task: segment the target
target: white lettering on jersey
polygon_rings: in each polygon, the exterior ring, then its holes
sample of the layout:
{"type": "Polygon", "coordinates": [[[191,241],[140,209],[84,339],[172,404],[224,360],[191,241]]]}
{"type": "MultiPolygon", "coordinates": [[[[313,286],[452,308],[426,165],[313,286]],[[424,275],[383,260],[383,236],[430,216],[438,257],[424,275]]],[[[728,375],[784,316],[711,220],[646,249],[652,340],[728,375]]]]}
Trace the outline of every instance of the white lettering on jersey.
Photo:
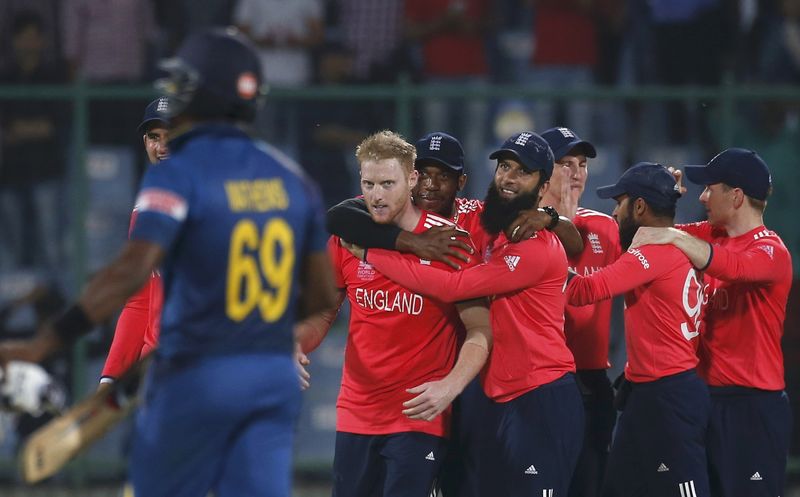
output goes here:
{"type": "Polygon", "coordinates": [[[417,294],[404,291],[394,292],[380,289],[372,290],[361,288],[356,288],[355,297],[356,303],[363,308],[373,310],[378,310],[388,312],[396,312],[414,315],[419,315],[423,310],[423,297],[417,294]]]}
{"type": "Polygon", "coordinates": [[[650,265],[648,261],[644,255],[639,249],[628,249],[627,252],[637,258],[637,259],[642,265],[644,269],[649,269],[650,265]]]}
{"type": "Polygon", "coordinates": [[[682,294],[682,302],[684,310],[692,321],[692,328],[689,327],[689,323],[685,322],[681,323],[681,330],[682,334],[686,340],[691,340],[699,335],[699,324],[704,297],[703,294],[703,285],[699,282],[695,269],[690,267],[684,283],[682,294]],[[690,295],[694,297],[694,306],[691,302],[690,295]]]}

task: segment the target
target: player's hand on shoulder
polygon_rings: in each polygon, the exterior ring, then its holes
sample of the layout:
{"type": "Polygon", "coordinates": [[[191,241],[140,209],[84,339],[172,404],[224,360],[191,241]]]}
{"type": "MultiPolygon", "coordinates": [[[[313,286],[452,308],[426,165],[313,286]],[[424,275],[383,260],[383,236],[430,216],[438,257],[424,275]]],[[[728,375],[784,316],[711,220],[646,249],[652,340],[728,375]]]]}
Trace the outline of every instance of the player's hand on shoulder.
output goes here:
{"type": "Polygon", "coordinates": [[[553,220],[550,214],[539,208],[527,209],[520,212],[518,216],[505,230],[505,235],[510,241],[514,243],[531,238],[537,232],[548,226],[553,220]]]}
{"type": "Polygon", "coordinates": [[[681,236],[686,236],[686,232],[670,227],[647,227],[643,226],[638,228],[631,244],[630,249],[634,249],[646,245],[660,245],[671,244],[681,236]]]}
{"type": "Polygon", "coordinates": [[[469,242],[470,237],[468,232],[453,225],[434,227],[421,233],[411,235],[409,251],[423,259],[442,262],[456,270],[461,269],[460,262],[470,263],[470,256],[474,251],[469,242]]]}

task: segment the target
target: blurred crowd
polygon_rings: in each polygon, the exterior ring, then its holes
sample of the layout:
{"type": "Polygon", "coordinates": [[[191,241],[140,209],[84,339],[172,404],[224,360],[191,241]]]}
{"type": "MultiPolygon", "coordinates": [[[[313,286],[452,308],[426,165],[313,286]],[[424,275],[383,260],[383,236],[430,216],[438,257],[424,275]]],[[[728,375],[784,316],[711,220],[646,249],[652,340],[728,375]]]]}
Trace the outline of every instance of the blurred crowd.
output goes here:
{"type": "MultiPolygon", "coordinates": [[[[209,26],[235,25],[250,35],[262,58],[266,80],[272,88],[409,83],[463,88],[465,92],[503,83],[558,90],[596,87],[715,85],[726,83],[793,85],[800,83],[800,0],[172,0],[1,0],[0,11],[0,85],[66,84],[79,80],[94,85],[144,85],[159,76],[158,61],[171,55],[187,34],[209,26]]],[[[712,101],[623,102],[590,100],[431,98],[415,102],[410,123],[416,136],[431,130],[446,130],[463,140],[469,163],[478,164],[466,193],[481,198],[491,172],[484,167],[486,149],[517,128],[541,130],[561,123],[616,151],[620,168],[657,146],[691,149],[704,163],[720,145],[720,106],[712,101]]],[[[68,100],[0,100],[0,217],[5,232],[0,245],[0,271],[24,266],[57,271],[66,261],[64,245],[67,207],[62,188],[72,166],[67,159],[74,144],[68,100]]],[[[258,119],[258,132],[297,159],[318,180],[328,205],[358,191],[352,148],[370,131],[395,127],[397,110],[392,100],[270,100],[258,119]]],[[[737,106],[735,124],[728,123],[742,146],[759,147],[767,160],[792,148],[798,133],[798,105],[776,99],[737,106]]],[[[92,99],[89,116],[89,143],[95,147],[122,147],[134,168],[133,184],[144,166],[140,136],[133,132],[146,100],[92,99]]]]}

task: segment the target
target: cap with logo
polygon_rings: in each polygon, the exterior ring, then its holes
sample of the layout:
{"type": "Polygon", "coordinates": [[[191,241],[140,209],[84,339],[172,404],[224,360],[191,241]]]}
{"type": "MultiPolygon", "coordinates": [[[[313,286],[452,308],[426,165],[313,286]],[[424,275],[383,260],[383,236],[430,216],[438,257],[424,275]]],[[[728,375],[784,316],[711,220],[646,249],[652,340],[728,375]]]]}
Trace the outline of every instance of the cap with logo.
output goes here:
{"type": "Polygon", "coordinates": [[[545,177],[549,179],[553,170],[554,157],[551,149],[547,142],[539,135],[533,132],[526,131],[516,134],[505,141],[501,148],[492,153],[489,157],[491,159],[497,159],[509,156],[516,160],[526,169],[530,171],[540,170],[544,171],[545,177]]]}
{"type": "Polygon", "coordinates": [[[625,171],[616,184],[597,188],[597,193],[600,198],[615,198],[621,195],[626,194],[635,198],[642,197],[649,204],[665,208],[670,208],[675,206],[680,195],[680,189],[671,173],[663,165],[650,162],[640,162],[625,171]]]}
{"type": "Polygon", "coordinates": [[[553,152],[555,160],[559,160],[573,151],[572,155],[581,154],[591,158],[596,158],[596,149],[592,144],[582,139],[573,131],[568,128],[562,127],[555,127],[544,131],[541,135],[549,144],[553,152]]]}
{"type": "Polygon", "coordinates": [[[417,157],[415,161],[415,166],[418,167],[424,163],[429,162],[433,162],[439,164],[459,173],[463,172],[464,166],[464,153],[462,145],[457,139],[450,135],[442,132],[436,132],[425,135],[416,142],[415,146],[417,153],[417,157]]]}
{"type": "Polygon", "coordinates": [[[137,128],[138,132],[143,133],[148,129],[153,122],[161,122],[165,127],[169,127],[169,119],[165,117],[167,113],[168,99],[165,97],[159,97],[151,102],[146,106],[142,121],[137,128]]]}
{"type": "Polygon", "coordinates": [[[730,148],[718,154],[705,165],[685,165],[685,173],[691,182],[702,185],[708,185],[718,183],[723,183],[731,187],[742,189],[745,194],[759,200],[766,200],[771,186],[771,177],[768,167],[764,161],[755,151],[741,148],[730,148]]]}

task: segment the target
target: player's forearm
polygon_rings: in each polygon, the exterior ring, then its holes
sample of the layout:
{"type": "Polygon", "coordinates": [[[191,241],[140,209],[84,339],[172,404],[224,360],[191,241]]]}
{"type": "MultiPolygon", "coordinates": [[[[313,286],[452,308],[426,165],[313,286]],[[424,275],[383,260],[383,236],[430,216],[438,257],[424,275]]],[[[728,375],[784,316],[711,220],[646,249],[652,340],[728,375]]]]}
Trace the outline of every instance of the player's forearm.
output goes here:
{"type": "Polygon", "coordinates": [[[582,253],[584,246],[582,238],[580,233],[570,219],[562,215],[559,217],[559,221],[552,231],[559,239],[564,247],[565,251],[568,256],[576,256],[582,253]]]}
{"type": "Polygon", "coordinates": [[[444,380],[450,384],[453,391],[460,394],[464,389],[481,370],[488,359],[489,353],[488,344],[475,341],[467,340],[462,346],[456,363],[453,368],[444,380]]]}
{"type": "Polygon", "coordinates": [[[310,353],[318,347],[326,336],[332,325],[338,312],[338,307],[317,314],[309,317],[297,324],[294,329],[295,340],[300,346],[302,353],[310,353]]]}
{"type": "Polygon", "coordinates": [[[373,221],[362,199],[348,199],[330,208],[327,213],[326,220],[326,227],[329,233],[338,236],[344,240],[368,248],[376,248],[395,249],[397,238],[403,230],[394,225],[378,224],[373,221]]]}

